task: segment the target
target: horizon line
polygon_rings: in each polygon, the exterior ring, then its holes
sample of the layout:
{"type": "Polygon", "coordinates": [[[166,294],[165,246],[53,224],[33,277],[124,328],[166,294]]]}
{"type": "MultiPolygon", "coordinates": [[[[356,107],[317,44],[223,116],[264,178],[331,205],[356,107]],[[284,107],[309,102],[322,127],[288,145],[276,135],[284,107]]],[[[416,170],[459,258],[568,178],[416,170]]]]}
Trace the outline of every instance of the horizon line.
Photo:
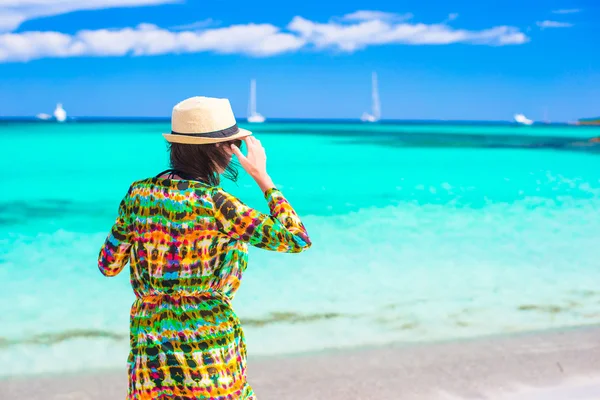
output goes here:
{"type": "MultiPolygon", "coordinates": [[[[171,116],[140,116],[134,115],[128,116],[83,115],[79,115],[73,116],[69,115],[67,120],[88,120],[92,119],[101,120],[121,120],[125,119],[134,120],[163,120],[167,121],[171,120],[171,116]]],[[[375,122],[418,121],[439,121],[446,122],[459,121],[476,122],[480,121],[485,122],[514,122],[513,118],[501,119],[477,119],[445,118],[382,118],[375,122]]],[[[266,119],[266,124],[270,121],[354,121],[369,124],[369,122],[361,121],[360,117],[334,117],[330,118],[326,117],[272,117],[266,119]]],[[[48,120],[43,120],[34,115],[0,115],[0,120],[30,120],[42,122],[53,122],[52,118],[48,120]]],[[[573,122],[600,119],[600,116],[596,117],[584,117],[573,120],[573,122]]],[[[571,121],[548,121],[551,123],[567,123],[571,121]]],[[[243,118],[235,118],[239,121],[248,121],[247,117],[243,118]]],[[[546,123],[546,121],[539,120],[533,122],[546,123]]]]}
{"type": "MultiPolygon", "coordinates": [[[[426,119],[387,119],[383,118],[376,122],[365,122],[358,118],[319,118],[287,117],[281,117],[277,118],[268,118],[263,124],[267,124],[270,122],[294,122],[298,121],[307,122],[351,122],[359,124],[370,125],[381,123],[397,123],[426,122],[447,123],[460,122],[483,123],[515,123],[513,119],[489,119],[426,119]]],[[[146,121],[161,121],[170,122],[171,116],[69,116],[66,123],[79,121],[83,122],[100,121],[108,122],[115,121],[137,121],[141,122],[146,121]]],[[[47,123],[57,123],[53,120],[41,120],[34,116],[0,116],[0,121],[17,121],[47,123]]],[[[582,118],[571,121],[556,121],[552,122],[538,121],[533,122],[538,125],[566,125],[574,123],[599,119],[593,117],[591,118],[582,118]]],[[[248,123],[247,118],[238,118],[237,120],[242,123],[248,123]]],[[[257,126],[262,124],[249,123],[257,126]]]]}

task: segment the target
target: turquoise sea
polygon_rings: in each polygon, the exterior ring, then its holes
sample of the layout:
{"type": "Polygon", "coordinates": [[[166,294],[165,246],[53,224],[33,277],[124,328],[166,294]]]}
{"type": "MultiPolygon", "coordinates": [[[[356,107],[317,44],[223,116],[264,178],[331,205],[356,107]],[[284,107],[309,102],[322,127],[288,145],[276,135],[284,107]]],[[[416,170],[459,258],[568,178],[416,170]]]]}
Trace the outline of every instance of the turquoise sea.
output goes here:
{"type": "MultiPolygon", "coordinates": [[[[311,250],[294,256],[251,249],[249,266],[234,305],[245,326],[250,357],[404,342],[433,341],[600,323],[600,271],[597,251],[600,240],[600,147],[586,141],[600,134],[600,128],[546,125],[527,127],[494,124],[390,123],[368,125],[356,123],[282,121],[244,127],[254,130],[267,150],[271,175],[303,219],[313,242],[311,250]]],[[[0,376],[124,368],[128,350],[128,317],[133,297],[126,270],[116,278],[105,278],[97,271],[97,253],[115,218],[118,205],[132,181],[155,175],[167,167],[166,145],[160,133],[170,130],[168,121],[87,121],[59,124],[0,120],[0,376]]],[[[243,173],[237,185],[225,182],[224,186],[251,206],[268,211],[260,191],[243,173]]]]}

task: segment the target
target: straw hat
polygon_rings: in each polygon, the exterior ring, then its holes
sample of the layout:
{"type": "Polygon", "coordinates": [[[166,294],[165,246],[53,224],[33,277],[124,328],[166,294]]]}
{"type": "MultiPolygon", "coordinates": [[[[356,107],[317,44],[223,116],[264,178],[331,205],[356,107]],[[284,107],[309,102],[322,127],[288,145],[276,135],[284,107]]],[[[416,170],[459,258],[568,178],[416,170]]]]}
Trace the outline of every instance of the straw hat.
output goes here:
{"type": "Polygon", "coordinates": [[[253,134],[249,131],[238,127],[230,103],[228,99],[224,99],[205,97],[193,97],[182,101],[173,107],[171,123],[172,132],[163,134],[167,141],[174,143],[191,144],[206,144],[223,142],[242,138],[253,134]]]}

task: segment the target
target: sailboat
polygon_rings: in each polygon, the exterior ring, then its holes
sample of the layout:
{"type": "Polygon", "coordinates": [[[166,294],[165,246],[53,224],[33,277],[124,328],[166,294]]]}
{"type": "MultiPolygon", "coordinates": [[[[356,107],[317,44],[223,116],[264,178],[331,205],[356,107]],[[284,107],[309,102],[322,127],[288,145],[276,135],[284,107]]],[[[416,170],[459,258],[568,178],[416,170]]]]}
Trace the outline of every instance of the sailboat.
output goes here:
{"type": "Polygon", "coordinates": [[[36,115],[36,118],[42,120],[49,120],[51,117],[51,115],[44,113],[40,113],[36,115]]]}
{"type": "Polygon", "coordinates": [[[550,126],[551,122],[548,116],[548,109],[546,108],[544,108],[544,112],[543,123],[550,126]]]}
{"type": "Polygon", "coordinates": [[[260,114],[256,110],[256,80],[252,78],[251,82],[249,107],[248,112],[247,121],[251,123],[260,123],[264,122],[266,118],[260,114]]]}
{"type": "Polygon", "coordinates": [[[380,101],[379,97],[378,88],[377,76],[376,72],[372,72],[372,111],[370,114],[366,112],[360,117],[363,122],[377,122],[381,117],[380,101]]]}
{"type": "Polygon", "coordinates": [[[67,114],[63,107],[61,103],[57,103],[56,107],[53,114],[57,122],[64,122],[67,118],[67,114]]]}
{"type": "Polygon", "coordinates": [[[514,116],[514,120],[518,123],[524,125],[531,125],[533,124],[533,120],[528,119],[524,114],[515,114],[514,116]]]}

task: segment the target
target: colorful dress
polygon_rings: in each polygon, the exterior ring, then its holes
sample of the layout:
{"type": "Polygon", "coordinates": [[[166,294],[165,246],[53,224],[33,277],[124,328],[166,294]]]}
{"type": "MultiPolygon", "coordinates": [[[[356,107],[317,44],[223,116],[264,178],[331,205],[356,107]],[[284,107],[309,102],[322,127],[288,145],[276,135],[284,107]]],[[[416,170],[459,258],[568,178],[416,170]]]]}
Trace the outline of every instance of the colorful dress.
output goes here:
{"type": "Polygon", "coordinates": [[[230,305],[247,265],[247,244],[277,252],[301,252],[312,245],[298,216],[278,189],[270,189],[265,194],[271,215],[258,212],[223,190],[197,181],[156,178],[150,178],[132,184],[127,194],[120,204],[118,217],[100,252],[99,269],[106,276],[116,276],[129,261],[131,282],[136,298],[131,310],[128,399],[256,399],[253,390],[246,380],[246,350],[243,332],[238,318],[230,305]]]}

